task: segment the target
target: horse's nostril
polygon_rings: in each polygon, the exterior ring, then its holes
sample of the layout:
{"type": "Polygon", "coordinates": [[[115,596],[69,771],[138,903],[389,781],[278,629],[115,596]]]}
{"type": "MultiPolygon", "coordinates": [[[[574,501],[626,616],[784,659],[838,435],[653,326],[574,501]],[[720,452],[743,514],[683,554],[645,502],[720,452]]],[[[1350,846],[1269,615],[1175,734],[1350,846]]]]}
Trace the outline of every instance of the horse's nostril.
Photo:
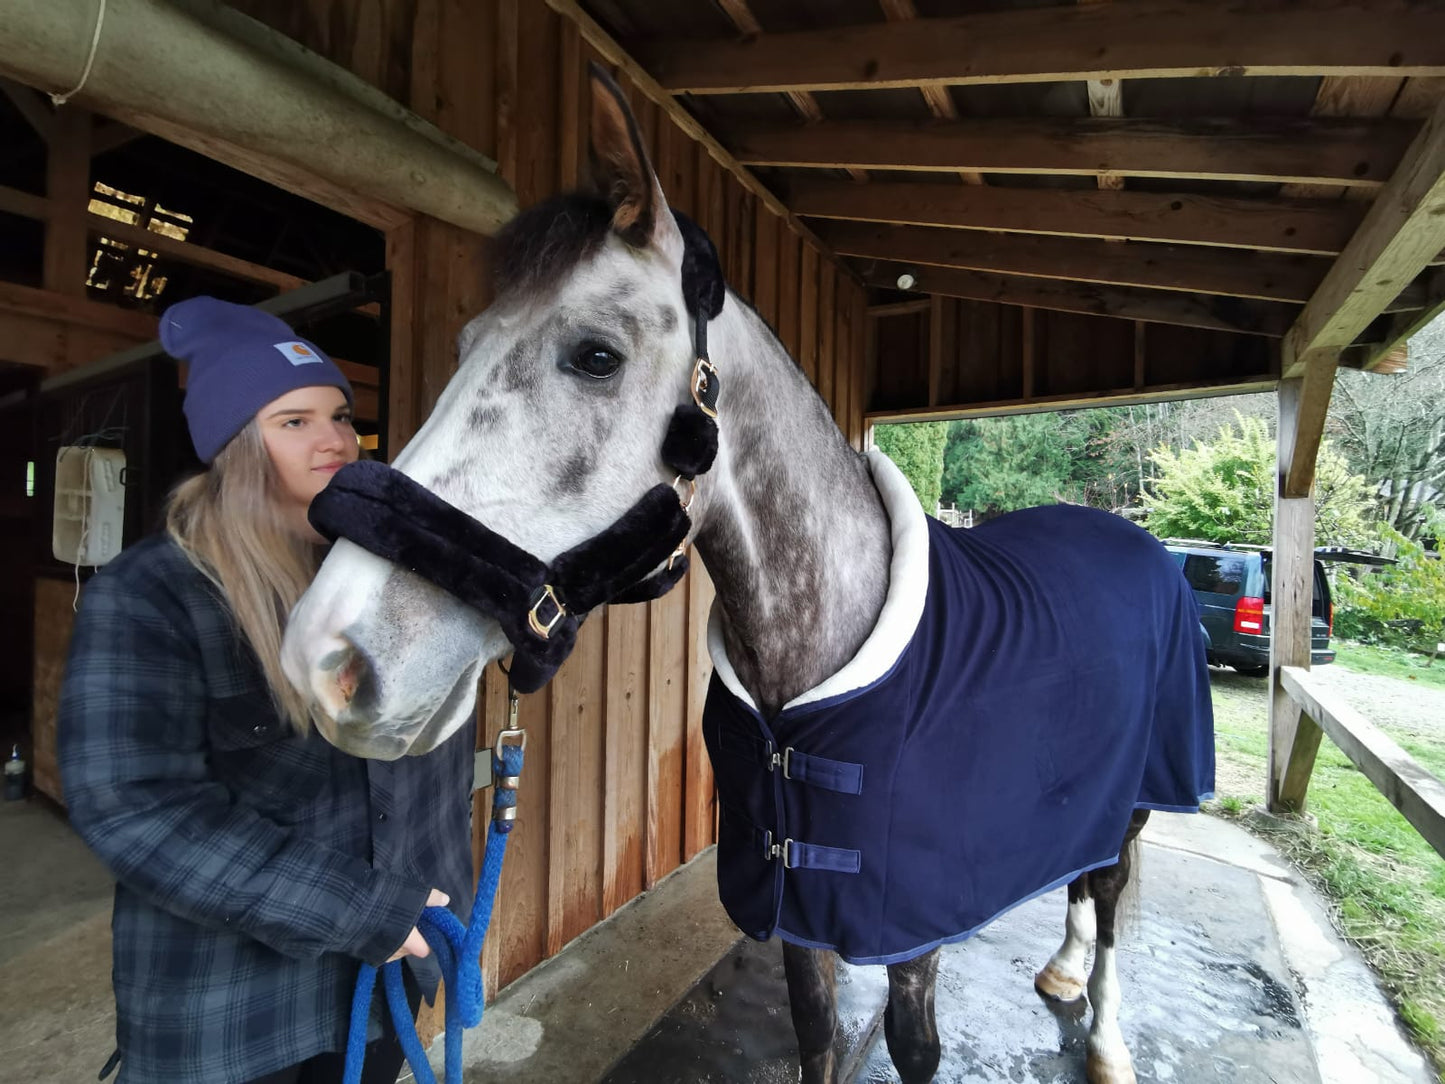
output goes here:
{"type": "Polygon", "coordinates": [[[367,673],[368,667],[364,655],[353,648],[347,653],[347,657],[335,670],[333,679],[342,703],[349,705],[352,701],[357,690],[367,673]]]}

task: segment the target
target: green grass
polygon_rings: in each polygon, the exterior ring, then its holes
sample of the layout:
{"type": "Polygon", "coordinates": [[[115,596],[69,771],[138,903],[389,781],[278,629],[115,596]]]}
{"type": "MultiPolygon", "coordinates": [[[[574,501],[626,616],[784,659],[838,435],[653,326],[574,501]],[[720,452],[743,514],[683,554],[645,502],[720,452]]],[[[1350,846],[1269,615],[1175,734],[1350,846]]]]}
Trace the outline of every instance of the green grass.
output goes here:
{"type": "MultiPolygon", "coordinates": [[[[1376,971],[1412,1035],[1432,1059],[1445,1082],[1445,862],[1330,741],[1321,744],[1310,786],[1307,809],[1319,821],[1317,830],[1302,822],[1246,821],[1288,855],[1330,899],[1341,931],[1359,947],[1376,971]]],[[[1267,689],[1265,681],[1214,670],[1213,681],[1219,773],[1218,798],[1208,808],[1230,817],[1260,802],[1264,784],[1267,743],[1267,689]]],[[[1417,740],[1402,743],[1409,752],[1438,775],[1445,767],[1445,747],[1417,740]]]]}
{"type": "Polygon", "coordinates": [[[1336,641],[1337,663],[1357,672],[1398,678],[1445,690],[1445,655],[1436,658],[1432,665],[1427,665],[1430,657],[1394,648],[1380,647],[1345,641],[1336,641]]]}

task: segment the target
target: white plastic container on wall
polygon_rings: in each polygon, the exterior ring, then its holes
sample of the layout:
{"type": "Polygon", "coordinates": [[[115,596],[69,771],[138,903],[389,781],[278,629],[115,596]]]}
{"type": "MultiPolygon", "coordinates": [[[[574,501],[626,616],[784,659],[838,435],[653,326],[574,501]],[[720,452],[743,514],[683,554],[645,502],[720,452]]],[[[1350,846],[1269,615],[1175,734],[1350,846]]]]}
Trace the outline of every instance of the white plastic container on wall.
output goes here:
{"type": "Polygon", "coordinates": [[[121,552],[124,521],[125,493],[123,474],[126,464],[125,453],[119,449],[84,446],[64,446],[58,450],[56,462],[52,550],[55,559],[77,566],[99,567],[121,552]]]}

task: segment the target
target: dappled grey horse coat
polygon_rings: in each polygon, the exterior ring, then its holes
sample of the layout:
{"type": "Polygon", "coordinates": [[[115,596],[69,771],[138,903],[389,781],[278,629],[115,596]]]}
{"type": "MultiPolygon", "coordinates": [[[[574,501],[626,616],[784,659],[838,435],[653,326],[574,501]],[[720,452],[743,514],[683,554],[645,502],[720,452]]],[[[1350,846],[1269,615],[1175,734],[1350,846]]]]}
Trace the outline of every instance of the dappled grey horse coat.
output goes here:
{"type": "Polygon", "coordinates": [[[1115,859],[1135,808],[1193,811],[1214,787],[1213,725],[1208,675],[1195,600],[1172,558],[1150,534],[1116,516],[1084,507],[1052,506],[1012,513],[971,530],[951,529],[924,515],[900,471],[876,451],[869,460],[892,521],[894,548],[889,594],[874,632],[848,666],[764,721],[727,660],[716,611],[709,637],[715,668],[703,725],[720,793],[719,883],[722,902],[739,927],[752,936],[835,950],[852,963],[893,963],[969,935],[1011,907],[1115,859]]]}

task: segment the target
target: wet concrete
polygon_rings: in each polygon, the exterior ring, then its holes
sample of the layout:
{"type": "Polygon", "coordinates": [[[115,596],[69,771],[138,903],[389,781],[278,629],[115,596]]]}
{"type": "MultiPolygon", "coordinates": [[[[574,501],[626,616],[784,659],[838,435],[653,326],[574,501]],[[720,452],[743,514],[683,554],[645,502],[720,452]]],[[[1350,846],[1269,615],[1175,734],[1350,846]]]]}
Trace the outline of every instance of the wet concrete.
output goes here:
{"type": "MultiPolygon", "coordinates": [[[[1278,947],[1257,876],[1246,871],[1155,847],[1145,847],[1139,915],[1121,935],[1118,957],[1123,1003],[1119,1020],[1141,1081],[1319,1084],[1320,1080],[1288,971],[1278,947]]],[[[1033,973],[1052,955],[1062,936],[1066,897],[1058,891],[1013,910],[970,941],[944,949],[937,992],[939,1024],[944,1053],[936,1084],[1006,1081],[1058,1084],[1083,1080],[1089,1010],[1083,1002],[1058,1008],[1042,1000],[1032,988],[1033,973]]],[[[874,1084],[897,1080],[882,1045],[874,1048],[859,1079],[874,1084]]]]}
{"type": "MultiPolygon", "coordinates": [[[[600,1084],[681,1084],[790,1084],[798,1078],[798,1053],[789,1012],[780,941],[760,943],[744,938],[671,1010],[603,1080],[600,1084]]],[[[877,1036],[887,989],[886,972],[882,967],[852,968],[840,962],[837,971],[839,1029],[835,1050],[844,1080],[852,1078],[877,1036]]]]}

